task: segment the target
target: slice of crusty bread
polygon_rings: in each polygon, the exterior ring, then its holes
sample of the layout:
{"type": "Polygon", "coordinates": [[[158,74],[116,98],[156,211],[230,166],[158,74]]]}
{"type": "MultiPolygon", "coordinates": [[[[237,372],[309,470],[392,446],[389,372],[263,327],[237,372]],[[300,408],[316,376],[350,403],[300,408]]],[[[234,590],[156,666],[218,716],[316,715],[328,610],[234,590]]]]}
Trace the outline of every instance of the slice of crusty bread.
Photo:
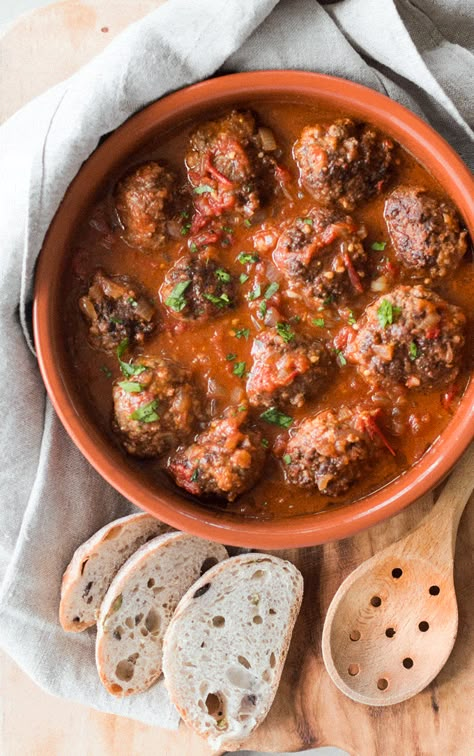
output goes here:
{"type": "Polygon", "coordinates": [[[172,700],[185,722],[208,741],[212,748],[219,750],[235,750],[267,716],[277,690],[294,626],[302,602],[303,582],[301,574],[291,563],[270,555],[251,553],[231,558],[209,570],[182,598],[165,635],[163,665],[166,686],[172,700]]]}
{"type": "Polygon", "coordinates": [[[121,568],[112,582],[103,601],[97,623],[96,660],[100,679],[110,693],[117,696],[125,696],[144,691],[154,683],[162,673],[162,647],[165,631],[181,597],[207,569],[229,556],[224,546],[178,532],[158,537],[141,547],[121,568]]]}
{"type": "Polygon", "coordinates": [[[170,530],[168,526],[146,513],[138,513],[115,520],[102,528],[78,548],[64,574],[62,582],[59,618],[63,629],[70,632],[79,632],[95,624],[100,605],[113,577],[124,562],[142,545],[147,541],[170,530]]]}

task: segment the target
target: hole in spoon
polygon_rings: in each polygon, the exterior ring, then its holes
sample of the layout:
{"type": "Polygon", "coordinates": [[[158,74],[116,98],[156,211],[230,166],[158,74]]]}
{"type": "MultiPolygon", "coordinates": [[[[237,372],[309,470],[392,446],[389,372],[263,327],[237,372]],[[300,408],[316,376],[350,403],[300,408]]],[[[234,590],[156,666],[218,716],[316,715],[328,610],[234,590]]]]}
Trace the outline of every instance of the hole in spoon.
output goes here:
{"type": "Polygon", "coordinates": [[[387,689],[389,684],[387,679],[385,678],[380,678],[377,682],[377,686],[379,690],[383,691],[387,689]]]}
{"type": "Polygon", "coordinates": [[[398,579],[402,576],[403,572],[401,568],[394,568],[392,571],[392,577],[396,579],[398,579]]]}
{"type": "Polygon", "coordinates": [[[422,632],[426,632],[429,628],[429,623],[425,621],[421,621],[418,626],[419,630],[422,632]]]}
{"type": "Polygon", "coordinates": [[[352,630],[349,636],[351,641],[355,641],[354,642],[359,640],[361,636],[361,633],[357,630],[352,630]]]}
{"type": "Polygon", "coordinates": [[[393,638],[396,633],[395,629],[392,627],[390,627],[386,629],[385,634],[388,638],[393,638]]]}
{"type": "Polygon", "coordinates": [[[348,674],[351,676],[355,676],[360,672],[360,668],[358,664],[350,664],[348,668],[348,674]]]}
{"type": "Polygon", "coordinates": [[[436,596],[437,595],[440,593],[440,589],[439,586],[435,585],[431,585],[433,586],[430,586],[429,591],[430,595],[436,596]]]}
{"type": "Polygon", "coordinates": [[[410,669],[413,667],[414,663],[412,659],[408,657],[407,657],[405,658],[404,658],[402,663],[403,663],[404,668],[409,669],[410,669]]]}
{"type": "Polygon", "coordinates": [[[379,607],[382,603],[382,601],[380,597],[378,596],[373,596],[370,601],[371,605],[375,607],[379,607]]]}

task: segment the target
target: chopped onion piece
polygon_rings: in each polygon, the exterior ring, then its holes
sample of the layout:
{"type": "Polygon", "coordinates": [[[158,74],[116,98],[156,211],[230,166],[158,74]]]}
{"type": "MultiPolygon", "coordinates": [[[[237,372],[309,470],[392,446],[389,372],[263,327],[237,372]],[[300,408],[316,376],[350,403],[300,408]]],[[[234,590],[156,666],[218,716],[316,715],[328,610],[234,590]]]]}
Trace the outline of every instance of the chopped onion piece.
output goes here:
{"type": "Polygon", "coordinates": [[[277,149],[277,144],[273,132],[269,128],[265,127],[259,127],[258,131],[261,141],[262,149],[265,151],[273,151],[277,149]]]}
{"type": "Polygon", "coordinates": [[[377,292],[382,292],[388,290],[389,284],[386,277],[382,275],[378,278],[372,281],[370,287],[372,291],[377,292]]]}

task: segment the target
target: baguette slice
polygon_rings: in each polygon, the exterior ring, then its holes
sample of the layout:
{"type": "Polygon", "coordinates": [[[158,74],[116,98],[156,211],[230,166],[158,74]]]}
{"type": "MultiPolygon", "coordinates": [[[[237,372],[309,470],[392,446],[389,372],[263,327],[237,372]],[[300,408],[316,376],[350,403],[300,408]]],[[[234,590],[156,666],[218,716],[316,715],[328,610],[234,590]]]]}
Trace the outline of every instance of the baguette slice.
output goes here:
{"type": "Polygon", "coordinates": [[[146,513],[138,513],[115,520],[102,528],[76,550],[71,561],[64,574],[62,582],[59,618],[63,629],[69,632],[80,632],[95,624],[101,603],[113,577],[124,562],[142,545],[147,541],[170,530],[168,526],[146,513]]]}
{"type": "Polygon", "coordinates": [[[117,696],[126,696],[144,691],[156,681],[162,672],[162,648],[165,631],[181,597],[208,568],[227,558],[228,554],[223,546],[182,533],[178,532],[158,537],[141,547],[121,568],[113,580],[102,603],[97,625],[96,661],[100,679],[110,693],[117,696]]]}
{"type": "Polygon", "coordinates": [[[163,665],[166,686],[171,698],[186,724],[208,740],[209,745],[216,750],[236,750],[265,718],[271,706],[279,684],[293,629],[301,604],[303,592],[303,579],[299,571],[290,562],[265,554],[250,553],[234,557],[212,568],[182,598],[165,635],[163,665]]]}

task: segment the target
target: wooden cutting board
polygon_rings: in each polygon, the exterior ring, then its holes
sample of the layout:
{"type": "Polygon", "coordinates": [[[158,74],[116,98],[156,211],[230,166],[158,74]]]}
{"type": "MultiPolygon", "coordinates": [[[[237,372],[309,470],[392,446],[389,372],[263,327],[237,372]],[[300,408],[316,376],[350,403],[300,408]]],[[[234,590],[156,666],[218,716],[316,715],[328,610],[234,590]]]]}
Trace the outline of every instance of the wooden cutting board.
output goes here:
{"type": "MultiPolygon", "coordinates": [[[[331,599],[342,580],[355,566],[415,526],[424,514],[419,502],[388,522],[350,539],[320,547],[277,552],[297,564],[305,578],[305,594],[302,611],[297,623],[279,691],[267,720],[244,747],[264,752],[295,751],[330,744],[362,756],[461,755],[474,754],[474,561],[474,496],[461,521],[457,545],[455,578],[460,614],[459,634],[452,655],[442,672],[427,689],[411,701],[385,709],[364,707],[347,699],[334,687],[325,671],[320,653],[322,622],[331,599]]],[[[159,6],[164,0],[66,0],[26,15],[4,31],[0,39],[0,123],[38,93],[64,79],[106,46],[121,29],[159,6]]],[[[114,756],[158,752],[162,756],[209,756],[211,750],[182,724],[177,732],[168,732],[49,697],[35,689],[7,659],[0,662],[8,696],[2,705],[3,733],[0,737],[0,752],[10,756],[29,754],[47,756],[83,755],[114,756]],[[29,708],[34,726],[25,727],[23,701],[26,697],[36,703],[29,708]]]]}

